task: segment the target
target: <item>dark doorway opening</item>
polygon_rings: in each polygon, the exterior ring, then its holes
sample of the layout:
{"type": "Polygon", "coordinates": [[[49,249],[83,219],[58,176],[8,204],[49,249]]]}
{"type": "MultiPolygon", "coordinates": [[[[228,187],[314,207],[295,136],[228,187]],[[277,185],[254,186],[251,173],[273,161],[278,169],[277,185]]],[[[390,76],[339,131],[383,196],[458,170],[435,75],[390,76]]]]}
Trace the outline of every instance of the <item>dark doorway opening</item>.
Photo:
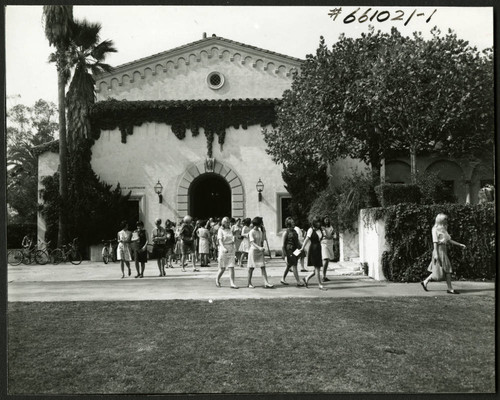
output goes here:
{"type": "Polygon", "coordinates": [[[196,178],[191,184],[189,190],[189,212],[192,217],[199,219],[207,219],[211,217],[222,217],[226,216],[231,217],[231,190],[229,185],[226,180],[219,175],[212,173],[206,173],[196,178]]]}
{"type": "Polygon", "coordinates": [[[126,214],[124,218],[124,220],[126,220],[128,224],[129,230],[133,231],[136,227],[136,224],[139,220],[139,200],[129,200],[126,204],[126,214]]]}

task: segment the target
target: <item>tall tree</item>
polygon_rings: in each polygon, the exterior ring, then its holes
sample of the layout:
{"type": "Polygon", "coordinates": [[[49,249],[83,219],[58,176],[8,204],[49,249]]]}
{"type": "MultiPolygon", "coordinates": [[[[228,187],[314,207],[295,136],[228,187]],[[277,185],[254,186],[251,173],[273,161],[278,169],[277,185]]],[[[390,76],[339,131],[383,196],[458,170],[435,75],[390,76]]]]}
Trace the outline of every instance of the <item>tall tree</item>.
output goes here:
{"type": "Polygon", "coordinates": [[[55,105],[40,99],[31,107],[20,104],[14,106],[7,110],[7,127],[6,131],[7,147],[7,203],[16,214],[15,223],[35,223],[37,215],[38,171],[38,157],[33,147],[54,140],[54,134],[57,130],[57,124],[55,120],[57,112],[55,105]]]}
{"type": "Polygon", "coordinates": [[[485,144],[491,144],[493,127],[492,52],[481,53],[451,33],[443,37],[435,30],[433,39],[426,41],[417,33],[412,38],[404,37],[394,28],[391,33],[375,32],[372,27],[369,32],[356,39],[341,36],[329,51],[322,37],[316,54],[307,56],[289,91],[284,92],[283,101],[277,112],[278,129],[263,132],[269,152],[275,161],[285,165],[300,157],[322,163],[332,163],[338,159],[347,156],[363,160],[371,165],[374,184],[379,182],[381,160],[387,157],[394,150],[407,151],[414,155],[419,151],[436,150],[455,156],[477,151],[485,144]]]}
{"type": "Polygon", "coordinates": [[[90,120],[89,116],[90,110],[95,101],[95,81],[93,76],[104,72],[110,72],[113,68],[104,62],[105,58],[111,53],[117,51],[111,40],[100,41],[100,35],[101,25],[98,23],[92,23],[85,20],[75,22],[69,52],[69,62],[74,67],[74,71],[67,95],[68,123],[68,148],[73,152],[78,146],[78,140],[88,138],[90,133],[90,120]]]}
{"type": "Polygon", "coordinates": [[[59,212],[58,247],[66,241],[66,218],[65,207],[67,204],[68,191],[67,180],[67,155],[66,132],[65,99],[65,88],[70,76],[70,66],[68,62],[68,51],[70,43],[72,31],[74,26],[73,13],[73,6],[63,5],[43,6],[43,15],[45,27],[45,34],[50,44],[56,48],[56,52],[51,55],[50,60],[56,63],[58,78],[58,98],[59,120],[59,145],[60,173],[59,186],[61,201],[61,206],[59,212]]]}
{"type": "Polygon", "coordinates": [[[90,166],[91,156],[90,148],[93,142],[91,135],[90,112],[95,100],[95,82],[92,76],[113,69],[108,64],[104,63],[105,57],[116,50],[111,40],[100,41],[101,24],[84,21],[75,22],[69,53],[69,61],[75,67],[67,95],[68,125],[68,147],[69,155],[68,168],[69,172],[68,183],[69,189],[68,193],[71,212],[69,218],[70,232],[76,236],[86,236],[79,233],[90,231],[90,227],[95,221],[89,217],[93,212],[93,208],[100,200],[104,188],[97,178],[90,166]]]}
{"type": "Polygon", "coordinates": [[[360,98],[370,98],[377,125],[382,129],[393,133],[394,145],[399,149],[403,149],[410,154],[413,182],[416,178],[416,157],[418,153],[437,151],[453,157],[459,157],[484,154],[485,146],[490,146],[489,152],[492,153],[493,135],[493,74],[492,53],[488,51],[481,53],[451,32],[441,38],[439,30],[434,28],[432,40],[424,40],[420,33],[415,33],[412,38],[402,37],[395,29],[387,46],[372,67],[375,75],[378,79],[380,85],[370,85],[368,91],[358,94],[360,98]]]}

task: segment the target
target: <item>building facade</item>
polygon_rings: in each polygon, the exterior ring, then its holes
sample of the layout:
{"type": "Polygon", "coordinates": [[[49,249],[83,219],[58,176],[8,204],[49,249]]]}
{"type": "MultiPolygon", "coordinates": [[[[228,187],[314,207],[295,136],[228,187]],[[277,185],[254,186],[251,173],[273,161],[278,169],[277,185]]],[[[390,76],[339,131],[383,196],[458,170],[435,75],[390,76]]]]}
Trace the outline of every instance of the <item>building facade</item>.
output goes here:
{"type": "MultiPolygon", "coordinates": [[[[155,218],[178,222],[186,215],[201,218],[229,216],[236,218],[262,216],[267,230],[268,243],[271,249],[281,249],[281,236],[290,196],[286,190],[281,175],[282,170],[266,152],[262,129],[271,128],[272,119],[258,114],[269,113],[292,83],[294,71],[298,73],[302,60],[212,35],[195,42],[116,67],[112,72],[96,77],[97,104],[114,104],[114,108],[125,108],[112,124],[102,124],[92,149],[91,167],[103,182],[114,185],[120,184],[123,194],[131,193],[129,212],[123,219],[144,221],[146,229],[151,232],[155,218]],[[129,114],[151,113],[155,109],[155,117],[131,118],[129,114]],[[162,119],[161,112],[174,109],[183,111],[162,119]],[[264,185],[259,197],[257,184],[264,185]]],[[[425,156],[416,160],[419,172],[434,171],[455,194],[459,202],[477,203],[479,188],[486,183],[493,183],[493,169],[480,160],[450,160],[439,157],[425,156]]],[[[385,167],[386,182],[410,183],[409,158],[387,160],[385,167]]],[[[344,159],[329,167],[329,174],[333,184],[338,183],[355,168],[363,170],[367,166],[358,160],[344,159]]],[[[58,154],[47,151],[39,155],[39,183],[43,176],[54,174],[58,167],[58,154]]],[[[39,215],[38,234],[42,238],[46,229],[43,219],[39,215]]]]}
{"type": "MultiPolygon", "coordinates": [[[[244,115],[235,126],[227,126],[222,134],[218,131],[209,135],[203,121],[196,117],[199,124],[195,129],[188,127],[183,135],[178,134],[175,124],[152,121],[134,125],[126,135],[117,127],[113,129],[102,129],[92,148],[91,168],[105,182],[113,185],[120,184],[123,194],[131,192],[129,218],[137,218],[145,222],[146,229],[151,231],[155,219],[178,221],[188,214],[196,218],[231,216],[235,218],[262,216],[267,230],[268,243],[271,249],[281,248],[280,233],[283,227],[284,211],[289,197],[281,176],[281,170],[266,153],[262,130],[271,126],[257,116],[247,123],[244,115]],[[264,185],[259,197],[257,183],[264,185]]],[[[285,89],[290,88],[294,71],[298,71],[301,60],[215,36],[210,36],[184,46],[116,67],[112,72],[96,77],[97,102],[113,99],[135,105],[152,104],[156,107],[181,107],[189,113],[208,114],[225,108],[224,118],[232,118],[231,114],[259,113],[259,107],[273,108],[285,89]]],[[[54,173],[57,167],[57,153],[45,152],[39,156],[40,177],[54,173]]],[[[42,219],[39,223],[39,234],[43,234],[44,224],[42,219]]]]}

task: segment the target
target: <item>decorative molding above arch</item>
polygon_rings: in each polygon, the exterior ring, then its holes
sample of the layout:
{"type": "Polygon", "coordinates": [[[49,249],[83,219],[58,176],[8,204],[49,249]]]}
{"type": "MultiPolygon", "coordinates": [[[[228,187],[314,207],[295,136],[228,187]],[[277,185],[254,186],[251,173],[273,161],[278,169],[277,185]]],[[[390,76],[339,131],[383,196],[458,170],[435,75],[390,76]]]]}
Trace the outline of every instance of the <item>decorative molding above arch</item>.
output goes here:
{"type": "Polygon", "coordinates": [[[189,213],[189,190],[192,183],[199,176],[206,174],[217,174],[226,180],[230,187],[231,193],[231,213],[233,218],[243,218],[245,210],[245,196],[243,188],[243,183],[235,171],[217,160],[213,163],[213,170],[208,170],[205,161],[201,161],[188,167],[184,172],[180,179],[177,189],[176,203],[177,205],[176,209],[179,217],[183,217],[189,213]]]}
{"type": "Polygon", "coordinates": [[[208,43],[196,42],[171,50],[118,66],[111,72],[96,76],[96,92],[103,92],[103,86],[107,85],[106,89],[119,89],[112,85],[111,81],[116,79],[119,87],[124,89],[136,81],[134,76],[138,73],[142,79],[162,77],[168,74],[169,70],[181,70],[187,66],[191,66],[202,61],[213,62],[212,60],[221,60],[242,65],[247,68],[254,69],[282,78],[291,78],[294,72],[299,69],[302,60],[229,40],[222,38],[212,38],[208,43]],[[123,78],[126,74],[131,78],[128,82],[124,82],[123,78]],[[217,43],[213,44],[214,39],[217,43]]]}

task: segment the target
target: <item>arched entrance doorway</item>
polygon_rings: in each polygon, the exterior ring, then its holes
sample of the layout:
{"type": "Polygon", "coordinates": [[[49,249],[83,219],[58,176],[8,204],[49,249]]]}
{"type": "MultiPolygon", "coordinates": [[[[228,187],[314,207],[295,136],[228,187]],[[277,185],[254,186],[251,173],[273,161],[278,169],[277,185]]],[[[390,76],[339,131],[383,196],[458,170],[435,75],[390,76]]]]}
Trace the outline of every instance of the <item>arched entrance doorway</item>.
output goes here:
{"type": "Polygon", "coordinates": [[[211,217],[222,217],[226,216],[231,217],[231,189],[227,181],[222,177],[215,173],[204,173],[195,178],[192,182],[189,188],[189,214],[197,219],[207,219],[211,217]]]}
{"type": "MultiPolygon", "coordinates": [[[[212,212],[217,213],[221,212],[221,216],[230,216],[234,218],[243,218],[245,211],[245,195],[242,182],[234,170],[215,159],[210,169],[205,161],[201,161],[188,167],[180,177],[177,189],[177,204],[176,217],[181,218],[188,214],[198,218],[205,218],[202,216],[194,213],[201,212],[204,214],[212,212]],[[224,204],[222,211],[214,210],[208,210],[199,209],[197,204],[199,198],[203,199],[206,192],[203,188],[203,182],[205,179],[212,180],[214,187],[219,185],[220,194],[227,193],[221,196],[225,199],[229,198],[229,208],[225,200],[220,204],[224,204]],[[229,193],[220,187],[221,186],[220,179],[224,182],[229,189],[229,193]],[[193,195],[193,191],[198,193],[193,195]],[[199,188],[198,183],[201,185],[199,188]]],[[[217,215],[208,215],[210,217],[217,215]]]]}

